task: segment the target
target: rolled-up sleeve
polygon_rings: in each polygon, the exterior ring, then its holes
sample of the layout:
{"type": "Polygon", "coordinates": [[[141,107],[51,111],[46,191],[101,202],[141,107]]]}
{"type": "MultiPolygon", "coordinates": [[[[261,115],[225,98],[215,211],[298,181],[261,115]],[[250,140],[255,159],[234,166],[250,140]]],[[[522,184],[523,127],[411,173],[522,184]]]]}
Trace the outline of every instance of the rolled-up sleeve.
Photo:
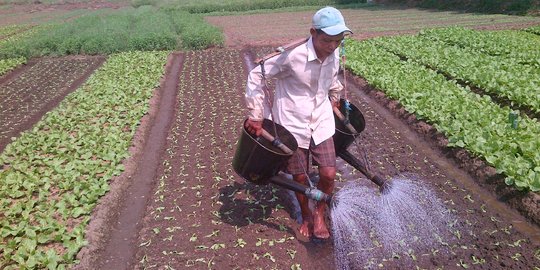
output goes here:
{"type": "Polygon", "coordinates": [[[337,78],[337,76],[334,76],[334,80],[329,90],[329,97],[332,102],[337,102],[339,101],[341,96],[341,92],[343,89],[344,88],[340,81],[337,78]]]}

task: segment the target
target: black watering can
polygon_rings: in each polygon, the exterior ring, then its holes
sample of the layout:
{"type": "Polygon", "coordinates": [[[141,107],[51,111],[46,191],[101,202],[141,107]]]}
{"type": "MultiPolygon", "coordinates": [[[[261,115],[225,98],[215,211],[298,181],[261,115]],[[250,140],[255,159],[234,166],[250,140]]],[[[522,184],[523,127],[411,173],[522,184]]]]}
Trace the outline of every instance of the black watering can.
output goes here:
{"type": "MultiPolygon", "coordinates": [[[[286,162],[297,149],[298,145],[293,135],[282,126],[268,119],[263,119],[263,135],[258,137],[249,133],[243,126],[232,165],[236,173],[246,180],[255,184],[264,185],[271,183],[304,194],[309,198],[318,201],[331,202],[332,196],[317,189],[303,185],[292,180],[279,177],[275,177],[284,167],[286,162]]],[[[366,165],[346,150],[354,142],[356,138],[365,128],[365,119],[357,107],[341,99],[340,108],[333,111],[336,125],[336,131],[333,137],[336,153],[341,158],[361,172],[373,182],[379,186],[382,193],[388,192],[390,185],[380,176],[369,171],[366,165]]]]}

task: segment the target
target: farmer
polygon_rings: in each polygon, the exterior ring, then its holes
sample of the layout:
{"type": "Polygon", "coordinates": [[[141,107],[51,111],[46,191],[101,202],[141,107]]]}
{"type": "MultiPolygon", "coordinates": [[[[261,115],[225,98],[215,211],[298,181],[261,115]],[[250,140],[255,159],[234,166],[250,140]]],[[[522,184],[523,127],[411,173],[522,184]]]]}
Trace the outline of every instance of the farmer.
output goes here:
{"type": "MultiPolygon", "coordinates": [[[[334,148],[333,135],[335,131],[335,126],[332,106],[339,106],[340,91],[344,88],[337,78],[339,67],[339,52],[338,48],[345,35],[352,32],[345,24],[342,14],[336,9],[332,7],[325,7],[316,12],[313,16],[309,39],[301,44],[265,61],[264,65],[265,79],[276,78],[273,103],[270,110],[265,103],[265,93],[262,69],[260,65],[251,70],[248,77],[245,98],[249,113],[245,125],[247,131],[258,136],[262,133],[262,118],[270,118],[293,134],[298,143],[299,148],[288,161],[285,170],[293,176],[294,181],[307,185],[309,180],[308,176],[310,160],[310,155],[314,165],[318,166],[319,176],[318,189],[327,194],[332,194],[336,172],[336,156],[334,148]]],[[[329,239],[330,235],[324,216],[327,207],[325,203],[320,202],[315,205],[313,214],[308,204],[308,199],[304,194],[296,193],[302,214],[302,222],[299,229],[301,235],[308,238],[312,236],[323,239],[329,239]]]]}

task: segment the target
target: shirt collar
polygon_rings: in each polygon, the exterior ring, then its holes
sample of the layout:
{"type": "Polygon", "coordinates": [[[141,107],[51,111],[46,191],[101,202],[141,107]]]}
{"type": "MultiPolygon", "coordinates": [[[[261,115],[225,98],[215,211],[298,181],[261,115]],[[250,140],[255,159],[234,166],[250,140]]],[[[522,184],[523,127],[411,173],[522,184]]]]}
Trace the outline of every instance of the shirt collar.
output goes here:
{"type": "MultiPolygon", "coordinates": [[[[312,37],[310,36],[308,40],[307,45],[308,59],[307,57],[308,62],[310,62],[316,60],[320,62],[320,61],[317,56],[316,53],[313,43],[312,37]]],[[[334,57],[336,56],[336,52],[333,52],[335,53],[329,55],[326,59],[325,61],[328,63],[328,62],[333,61],[334,57]]]]}
{"type": "Polygon", "coordinates": [[[312,37],[309,37],[307,44],[308,58],[308,62],[316,60],[318,60],[313,43],[312,37]]]}

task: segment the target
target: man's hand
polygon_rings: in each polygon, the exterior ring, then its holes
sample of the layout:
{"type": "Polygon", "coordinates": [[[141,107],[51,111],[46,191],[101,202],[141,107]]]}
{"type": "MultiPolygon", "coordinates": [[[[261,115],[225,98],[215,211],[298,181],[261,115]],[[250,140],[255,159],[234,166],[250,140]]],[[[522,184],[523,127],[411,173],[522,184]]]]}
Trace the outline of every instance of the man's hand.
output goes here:
{"type": "Polygon", "coordinates": [[[257,136],[260,136],[262,133],[262,125],[263,121],[257,121],[249,119],[247,119],[247,120],[245,123],[245,127],[248,132],[257,136]]]}
{"type": "Polygon", "coordinates": [[[331,101],[332,106],[339,109],[340,107],[340,101],[339,100],[337,101],[331,101]]]}

